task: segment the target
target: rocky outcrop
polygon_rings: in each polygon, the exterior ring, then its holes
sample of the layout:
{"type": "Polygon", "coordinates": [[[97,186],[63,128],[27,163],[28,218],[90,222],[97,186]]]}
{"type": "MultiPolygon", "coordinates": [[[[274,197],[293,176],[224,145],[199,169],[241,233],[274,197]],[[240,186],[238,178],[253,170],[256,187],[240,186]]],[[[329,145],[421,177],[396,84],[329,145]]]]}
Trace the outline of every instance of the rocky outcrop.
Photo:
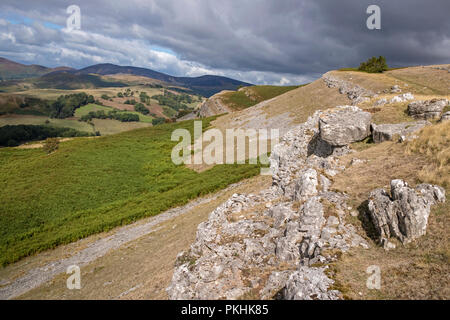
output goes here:
{"type": "Polygon", "coordinates": [[[222,91],[222,92],[216,94],[207,99],[201,106],[198,113],[200,117],[208,117],[216,115],[223,114],[231,112],[230,108],[229,108],[222,102],[221,97],[221,95],[226,91],[222,91]]]}
{"type": "Polygon", "coordinates": [[[373,142],[380,143],[384,141],[392,141],[396,136],[405,140],[413,134],[417,132],[427,125],[432,124],[427,121],[418,121],[414,122],[410,122],[394,124],[383,124],[379,125],[373,124],[371,126],[373,142]]]}
{"type": "Polygon", "coordinates": [[[424,235],[426,231],[431,206],[441,202],[445,202],[445,190],[438,186],[426,184],[419,185],[415,188],[410,188],[406,182],[401,180],[391,180],[391,192],[390,196],[384,189],[377,189],[371,192],[369,196],[368,210],[372,221],[379,237],[379,241],[385,248],[389,246],[389,238],[394,237],[404,243],[408,243],[424,235]]]}
{"type": "MultiPolygon", "coordinates": [[[[328,263],[336,259],[336,252],[345,251],[354,246],[368,246],[364,239],[359,236],[352,225],[346,224],[345,217],[348,213],[347,195],[329,191],[333,176],[346,167],[339,165],[339,155],[350,152],[347,146],[332,146],[321,139],[319,119],[334,111],[317,112],[305,123],[291,130],[280,139],[280,143],[275,146],[271,155],[272,187],[257,194],[236,194],[212,212],[208,220],[199,225],[195,241],[188,251],[179,254],[171,283],[167,290],[170,299],[236,299],[250,296],[265,299],[277,298],[286,299],[339,299],[339,291],[329,290],[334,281],[328,278],[325,272],[328,263]],[[319,269],[314,263],[323,264],[319,269]]],[[[351,108],[356,115],[362,110],[351,108]]]]}
{"type": "Polygon", "coordinates": [[[368,100],[375,95],[372,91],[366,89],[358,85],[356,85],[348,81],[343,80],[337,77],[332,75],[333,74],[329,72],[321,76],[326,85],[330,88],[337,88],[341,94],[346,94],[349,99],[351,100],[354,105],[368,100]]]}
{"type": "Polygon", "coordinates": [[[331,109],[328,112],[321,115],[319,120],[320,138],[332,146],[344,146],[354,142],[361,141],[370,135],[371,114],[353,106],[344,106],[331,109]]]}
{"type": "Polygon", "coordinates": [[[395,96],[390,100],[389,99],[389,103],[400,103],[405,102],[410,100],[414,100],[414,96],[410,93],[406,93],[401,95],[395,96]]]}
{"type": "Polygon", "coordinates": [[[407,111],[409,115],[417,119],[432,119],[439,118],[441,114],[444,109],[450,102],[446,99],[434,99],[426,101],[416,101],[409,104],[407,111]]]}

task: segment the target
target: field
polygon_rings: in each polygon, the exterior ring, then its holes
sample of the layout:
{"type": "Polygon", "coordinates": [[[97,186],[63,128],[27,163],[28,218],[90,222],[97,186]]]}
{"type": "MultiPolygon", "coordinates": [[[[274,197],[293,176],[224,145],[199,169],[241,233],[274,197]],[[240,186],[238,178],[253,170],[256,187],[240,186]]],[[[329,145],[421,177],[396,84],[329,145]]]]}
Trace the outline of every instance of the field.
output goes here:
{"type": "MultiPolygon", "coordinates": [[[[75,110],[75,117],[79,118],[89,113],[90,112],[103,110],[106,114],[109,111],[115,110],[116,109],[107,106],[103,106],[94,104],[90,104],[85,106],[84,106],[75,110]]],[[[142,115],[144,114],[134,111],[125,111],[128,113],[135,114],[139,116],[139,117],[140,122],[149,123],[153,122],[152,121],[153,117],[146,115],[142,115]]]]}
{"type": "MultiPolygon", "coordinates": [[[[169,208],[183,204],[189,200],[222,188],[230,184],[259,173],[259,167],[255,165],[219,165],[199,174],[183,166],[175,166],[171,161],[170,153],[176,142],[169,141],[172,131],[177,128],[193,129],[192,120],[180,123],[162,125],[94,139],[80,138],[61,143],[58,152],[47,155],[40,149],[28,149],[6,148],[0,150],[0,186],[1,190],[0,227],[0,264],[5,265],[16,261],[28,255],[66,243],[134,221],[143,217],[155,215],[169,208]]],[[[207,119],[204,124],[205,128],[211,119],[207,119]]]]}
{"type": "Polygon", "coordinates": [[[43,116],[23,115],[7,115],[5,116],[0,116],[0,126],[11,125],[25,124],[34,125],[44,125],[48,121],[47,125],[51,125],[57,127],[63,127],[72,128],[81,131],[89,132],[90,133],[94,133],[93,127],[85,122],[81,122],[73,118],[61,119],[54,119],[43,116]]]}
{"type": "Polygon", "coordinates": [[[448,282],[450,251],[448,243],[448,226],[450,222],[450,173],[449,169],[450,157],[450,121],[427,127],[421,131],[419,138],[406,144],[387,142],[380,144],[370,144],[368,148],[344,157],[344,163],[348,163],[354,158],[368,160],[366,164],[355,165],[334,177],[334,188],[349,195],[351,206],[358,210],[358,217],[348,216],[349,222],[356,226],[359,232],[371,245],[370,249],[352,249],[333,264],[331,269],[334,274],[335,287],[341,290],[347,299],[447,299],[450,293],[448,282]],[[382,187],[389,190],[388,184],[391,179],[403,179],[413,186],[422,183],[438,184],[446,189],[447,202],[432,208],[426,235],[419,240],[404,246],[398,243],[395,250],[386,251],[371,239],[370,224],[367,219],[367,199],[369,192],[376,188],[382,187]],[[367,277],[366,268],[374,263],[382,269],[381,290],[368,290],[365,285],[367,277]]]}

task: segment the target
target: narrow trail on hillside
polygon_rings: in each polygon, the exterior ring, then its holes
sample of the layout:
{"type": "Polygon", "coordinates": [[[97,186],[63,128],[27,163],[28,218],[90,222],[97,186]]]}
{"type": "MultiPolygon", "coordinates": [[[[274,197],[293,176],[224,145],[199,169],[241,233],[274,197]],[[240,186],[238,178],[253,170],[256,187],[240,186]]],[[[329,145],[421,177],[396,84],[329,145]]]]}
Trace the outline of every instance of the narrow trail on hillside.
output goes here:
{"type": "Polygon", "coordinates": [[[183,206],[168,210],[156,216],[122,227],[118,228],[110,235],[93,242],[84,249],[75,253],[69,257],[51,262],[41,267],[31,269],[22,276],[13,280],[6,285],[0,288],[0,300],[13,299],[51,280],[58,275],[66,272],[67,268],[72,265],[76,265],[80,267],[84,266],[107,254],[107,253],[143,236],[147,235],[158,230],[162,223],[189,212],[196,207],[211,201],[230,190],[239,186],[241,182],[231,185],[217,193],[194,200],[183,206]]]}

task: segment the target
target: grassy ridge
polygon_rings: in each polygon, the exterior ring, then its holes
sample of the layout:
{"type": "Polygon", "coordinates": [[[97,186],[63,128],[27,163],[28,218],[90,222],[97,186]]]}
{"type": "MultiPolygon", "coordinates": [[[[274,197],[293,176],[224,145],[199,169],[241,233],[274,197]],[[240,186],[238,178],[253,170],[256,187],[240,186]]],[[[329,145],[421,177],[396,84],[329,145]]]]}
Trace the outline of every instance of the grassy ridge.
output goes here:
{"type": "Polygon", "coordinates": [[[256,86],[247,87],[239,91],[225,93],[222,98],[224,103],[228,105],[232,108],[236,110],[241,110],[255,105],[260,102],[270,99],[294,89],[298,88],[300,86],[279,86],[262,85],[256,86]]]}
{"type": "MultiPolygon", "coordinates": [[[[170,140],[171,132],[178,127],[192,130],[194,124],[190,121],[180,123],[162,125],[95,139],[77,139],[60,144],[60,150],[48,156],[39,149],[32,150],[4,149],[0,150],[0,201],[2,205],[0,209],[0,263],[4,265],[14,262],[25,256],[66,243],[131,222],[143,217],[155,215],[171,207],[183,204],[194,198],[217,190],[230,184],[259,173],[259,167],[255,165],[220,165],[201,173],[173,164],[170,157],[171,151],[176,142],[170,140]]],[[[205,120],[205,126],[209,124],[209,120],[205,120]]]]}

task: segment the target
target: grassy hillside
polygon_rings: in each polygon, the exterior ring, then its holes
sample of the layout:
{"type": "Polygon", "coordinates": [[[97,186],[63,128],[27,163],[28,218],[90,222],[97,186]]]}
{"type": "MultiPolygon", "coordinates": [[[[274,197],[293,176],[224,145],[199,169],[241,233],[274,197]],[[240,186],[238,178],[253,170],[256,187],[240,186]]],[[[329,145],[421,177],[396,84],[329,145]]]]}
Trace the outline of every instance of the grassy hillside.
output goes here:
{"type": "Polygon", "coordinates": [[[85,122],[78,121],[71,118],[65,119],[52,119],[45,116],[21,115],[16,115],[12,116],[6,116],[0,117],[0,126],[11,125],[17,125],[21,124],[28,125],[44,125],[46,124],[57,127],[64,127],[71,128],[76,130],[90,133],[94,133],[92,126],[85,122]]]}
{"type": "Polygon", "coordinates": [[[262,85],[260,86],[256,86],[246,87],[234,92],[227,92],[222,95],[221,96],[222,101],[228,106],[232,109],[237,110],[241,110],[252,106],[258,103],[275,97],[294,89],[298,88],[300,86],[278,86],[262,85]]]}
{"type": "MultiPolygon", "coordinates": [[[[61,143],[59,151],[47,156],[41,149],[32,149],[26,150],[7,148],[0,150],[0,201],[2,205],[0,210],[0,262],[3,266],[31,254],[66,243],[131,222],[143,217],[157,214],[171,207],[183,204],[189,200],[224,187],[231,183],[260,173],[257,165],[220,165],[199,174],[182,166],[175,166],[171,161],[171,151],[176,142],[171,142],[170,137],[173,130],[177,128],[193,129],[192,120],[182,123],[162,125],[95,139],[81,138],[61,143]]],[[[204,120],[206,126],[210,120],[204,120]]]]}

